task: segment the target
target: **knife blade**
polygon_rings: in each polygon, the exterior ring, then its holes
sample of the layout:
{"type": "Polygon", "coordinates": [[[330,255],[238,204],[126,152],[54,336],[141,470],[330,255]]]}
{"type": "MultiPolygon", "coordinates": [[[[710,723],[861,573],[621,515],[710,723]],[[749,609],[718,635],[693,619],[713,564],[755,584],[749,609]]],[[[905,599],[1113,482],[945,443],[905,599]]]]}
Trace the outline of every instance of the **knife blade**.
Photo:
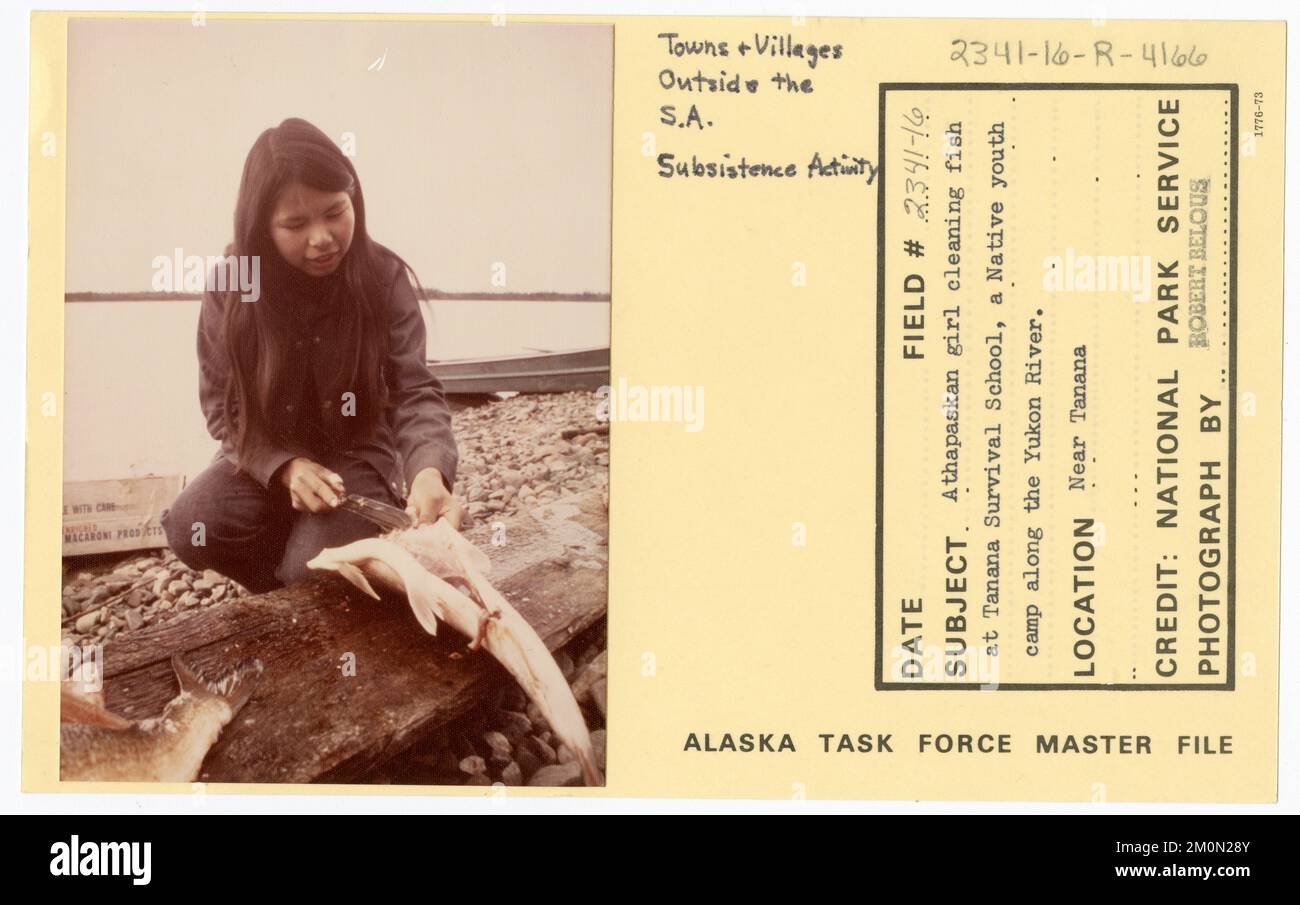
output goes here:
{"type": "Polygon", "coordinates": [[[413,527],[415,521],[403,510],[383,502],[355,494],[345,494],[341,497],[340,508],[355,514],[389,530],[401,530],[413,527]]]}

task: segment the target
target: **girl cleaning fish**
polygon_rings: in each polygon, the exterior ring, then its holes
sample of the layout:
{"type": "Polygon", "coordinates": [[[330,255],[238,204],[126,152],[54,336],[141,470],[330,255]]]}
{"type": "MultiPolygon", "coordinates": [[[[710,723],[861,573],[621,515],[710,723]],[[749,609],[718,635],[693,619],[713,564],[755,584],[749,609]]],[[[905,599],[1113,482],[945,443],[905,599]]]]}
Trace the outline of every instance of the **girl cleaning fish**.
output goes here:
{"type": "Polygon", "coordinates": [[[325,133],[302,119],[288,119],[260,134],[247,155],[235,208],[235,235],[226,255],[257,260],[262,284],[253,301],[241,301],[239,291],[208,291],[202,301],[197,341],[201,407],[219,450],[212,463],[187,486],[161,519],[172,550],[190,568],[216,570],[258,593],[305,578],[307,561],[323,550],[379,533],[376,526],[340,506],[346,493],[404,508],[418,525],[444,518],[458,528],[463,510],[452,494],[458,454],[442,387],[426,365],[426,332],[408,264],[369,236],[361,184],[351,162],[325,133]]]}

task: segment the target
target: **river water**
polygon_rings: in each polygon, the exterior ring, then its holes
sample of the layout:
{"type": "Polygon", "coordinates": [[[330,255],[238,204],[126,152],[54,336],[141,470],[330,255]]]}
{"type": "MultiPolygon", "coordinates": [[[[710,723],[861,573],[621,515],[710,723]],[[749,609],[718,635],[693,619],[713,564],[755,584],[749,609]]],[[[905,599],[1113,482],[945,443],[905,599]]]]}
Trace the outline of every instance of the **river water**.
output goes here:
{"type": "MultiPolygon", "coordinates": [[[[64,482],[178,474],[192,477],[209,462],[215,450],[199,406],[195,339],[200,302],[194,301],[117,301],[65,303],[65,437],[64,482]]],[[[610,304],[599,302],[470,300],[433,300],[425,303],[430,359],[445,360],[608,346],[610,304]]]]}

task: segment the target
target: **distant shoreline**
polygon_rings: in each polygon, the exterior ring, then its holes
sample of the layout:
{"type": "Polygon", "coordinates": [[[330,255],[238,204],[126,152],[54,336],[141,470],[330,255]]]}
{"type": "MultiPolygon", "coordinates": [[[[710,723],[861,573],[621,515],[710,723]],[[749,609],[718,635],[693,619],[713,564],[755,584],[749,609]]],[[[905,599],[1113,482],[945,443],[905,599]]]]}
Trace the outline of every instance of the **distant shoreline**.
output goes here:
{"type": "MultiPolygon", "coordinates": [[[[610,302],[610,294],[589,292],[574,293],[552,292],[452,292],[435,289],[425,289],[418,295],[424,300],[506,301],[565,302],[610,302]]],[[[133,292],[82,292],[65,292],[64,303],[83,302],[147,301],[200,301],[203,294],[190,292],[161,292],[155,291],[133,292]]]]}

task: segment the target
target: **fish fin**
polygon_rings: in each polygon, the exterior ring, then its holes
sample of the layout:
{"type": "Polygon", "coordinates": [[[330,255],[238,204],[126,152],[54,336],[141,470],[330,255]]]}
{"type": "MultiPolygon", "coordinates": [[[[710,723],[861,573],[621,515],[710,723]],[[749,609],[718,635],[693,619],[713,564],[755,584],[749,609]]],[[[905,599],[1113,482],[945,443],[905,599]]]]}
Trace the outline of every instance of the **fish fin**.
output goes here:
{"type": "Polygon", "coordinates": [[[254,659],[238,666],[213,687],[231,706],[232,714],[238,712],[250,697],[260,680],[264,665],[260,659],[254,659]]]}
{"type": "Polygon", "coordinates": [[[452,576],[442,579],[450,585],[463,593],[472,600],[485,608],[487,608],[475,587],[471,583],[469,578],[465,576],[452,576]]]}
{"type": "Polygon", "coordinates": [[[432,598],[433,594],[427,589],[407,584],[407,595],[412,611],[423,628],[431,635],[436,636],[438,620],[432,598]]]}
{"type": "Polygon", "coordinates": [[[371,597],[376,600],[382,599],[372,586],[362,570],[352,563],[339,561],[336,565],[337,570],[345,579],[371,597]]]}
{"type": "Polygon", "coordinates": [[[197,672],[181,658],[178,652],[172,655],[171,662],[179,684],[181,692],[187,692],[193,694],[210,694],[207,684],[197,672]]]}

